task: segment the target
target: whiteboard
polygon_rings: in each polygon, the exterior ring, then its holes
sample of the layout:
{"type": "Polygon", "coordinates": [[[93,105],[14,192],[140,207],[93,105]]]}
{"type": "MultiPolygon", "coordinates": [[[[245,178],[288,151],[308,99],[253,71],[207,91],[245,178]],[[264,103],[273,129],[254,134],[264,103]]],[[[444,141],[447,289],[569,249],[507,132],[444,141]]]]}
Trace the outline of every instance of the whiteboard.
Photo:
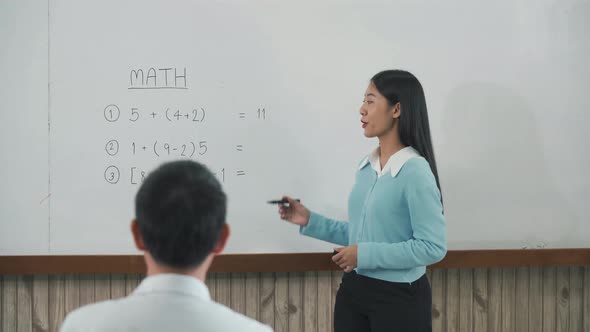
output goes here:
{"type": "Polygon", "coordinates": [[[0,125],[0,140],[2,155],[0,178],[0,254],[48,253],[49,249],[49,176],[48,81],[48,3],[31,0],[20,1],[16,0],[7,1],[3,0],[0,3],[0,41],[1,45],[0,58],[0,125]]]}
{"type": "MultiPolygon", "coordinates": [[[[23,35],[1,35],[21,47],[9,54],[21,62],[33,57],[45,76],[24,77],[20,90],[2,89],[13,107],[23,100],[32,103],[38,127],[23,127],[31,117],[19,112],[19,126],[3,120],[3,135],[22,135],[16,146],[35,146],[37,154],[16,155],[4,164],[7,187],[3,191],[1,254],[136,254],[129,231],[134,196],[143,175],[164,161],[188,157],[205,163],[222,182],[229,198],[228,223],[233,227],[227,253],[313,252],[330,250],[333,245],[297,235],[297,228],[278,219],[276,208],[265,203],[286,193],[300,198],[311,210],[346,221],[346,203],[358,163],[378,142],[363,137],[358,110],[370,76],[383,69],[400,68],[414,72],[424,86],[443,191],[450,249],[590,247],[589,199],[590,195],[590,157],[584,152],[590,103],[584,92],[590,84],[590,41],[585,37],[590,28],[590,3],[586,1],[403,1],[299,1],[288,3],[265,1],[52,1],[45,6],[33,5],[45,21],[24,29],[18,20],[5,22],[23,35]],[[28,49],[33,34],[48,36],[35,44],[35,53],[28,49]],[[31,204],[17,206],[11,201],[30,194],[31,204]]],[[[3,58],[2,66],[11,71],[20,71],[10,61],[3,58]]],[[[24,11],[18,3],[11,10],[24,11]]]]}

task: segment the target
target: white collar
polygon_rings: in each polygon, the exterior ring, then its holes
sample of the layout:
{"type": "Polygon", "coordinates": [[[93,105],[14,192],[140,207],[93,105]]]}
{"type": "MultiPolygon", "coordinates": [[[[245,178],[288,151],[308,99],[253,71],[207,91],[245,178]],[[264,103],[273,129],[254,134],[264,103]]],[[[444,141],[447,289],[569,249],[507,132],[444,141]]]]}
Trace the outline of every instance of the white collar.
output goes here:
{"type": "Polygon", "coordinates": [[[413,158],[421,158],[420,154],[412,147],[408,146],[398,151],[391,156],[383,168],[382,170],[380,166],[379,151],[379,146],[375,149],[363,160],[359,166],[359,170],[366,166],[366,165],[370,163],[372,167],[377,173],[380,176],[390,171],[392,178],[396,176],[407,161],[413,158]]]}
{"type": "Polygon", "coordinates": [[[136,295],[140,295],[152,293],[170,293],[197,297],[207,300],[211,299],[209,291],[206,285],[200,280],[195,277],[177,274],[160,274],[151,276],[145,278],[135,290],[132,294],[136,295]]]}

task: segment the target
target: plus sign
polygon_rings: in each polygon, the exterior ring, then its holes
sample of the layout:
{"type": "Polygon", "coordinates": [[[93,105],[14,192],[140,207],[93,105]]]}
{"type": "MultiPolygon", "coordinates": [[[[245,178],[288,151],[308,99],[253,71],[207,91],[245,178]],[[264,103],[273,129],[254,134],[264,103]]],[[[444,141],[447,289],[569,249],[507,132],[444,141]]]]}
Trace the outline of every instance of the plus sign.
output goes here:
{"type": "Polygon", "coordinates": [[[189,113],[185,114],[185,116],[188,120],[189,117],[189,114],[187,114],[189,113]]]}
{"type": "Polygon", "coordinates": [[[153,112],[154,113],[151,113],[152,116],[154,119],[157,114],[153,112]]]}
{"type": "Polygon", "coordinates": [[[144,146],[141,148],[145,151],[146,150],[146,146],[144,146]]]}

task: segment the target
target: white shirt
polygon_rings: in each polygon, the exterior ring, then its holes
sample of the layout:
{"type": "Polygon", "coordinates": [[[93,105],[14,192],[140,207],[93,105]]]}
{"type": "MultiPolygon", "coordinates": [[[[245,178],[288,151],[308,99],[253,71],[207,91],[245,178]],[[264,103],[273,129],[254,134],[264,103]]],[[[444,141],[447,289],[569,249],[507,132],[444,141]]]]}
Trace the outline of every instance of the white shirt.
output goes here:
{"type": "Polygon", "coordinates": [[[272,332],[271,328],[211,300],[207,286],[201,281],[193,277],[174,274],[161,274],[145,278],[131,295],[125,298],[97,303],[80,308],[74,311],[67,316],[61,328],[61,332],[88,331],[135,331],[139,332],[162,331],[215,331],[272,332]]]}
{"type": "Polygon", "coordinates": [[[390,157],[382,169],[381,170],[380,157],[380,152],[379,147],[372,151],[370,155],[363,160],[359,166],[359,169],[361,169],[368,163],[370,163],[372,168],[374,169],[379,177],[388,172],[391,172],[391,176],[395,177],[407,161],[413,158],[420,158],[420,155],[413,147],[409,146],[398,151],[391,156],[390,157]]]}

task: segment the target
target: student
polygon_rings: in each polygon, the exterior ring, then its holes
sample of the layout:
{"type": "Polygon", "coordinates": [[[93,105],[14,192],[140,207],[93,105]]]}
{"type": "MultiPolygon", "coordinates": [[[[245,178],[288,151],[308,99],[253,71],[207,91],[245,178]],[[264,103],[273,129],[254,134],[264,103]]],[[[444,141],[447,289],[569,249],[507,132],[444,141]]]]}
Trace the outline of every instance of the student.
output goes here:
{"type": "Polygon", "coordinates": [[[398,70],[387,70],[374,75],[366,91],[360,111],[362,127],[367,138],[377,137],[380,145],[360,162],[353,187],[348,200],[348,222],[332,220],[311,211],[288,195],[282,198],[289,202],[279,207],[280,218],[300,226],[300,234],[341,245],[332,259],[345,273],[337,293],[334,311],[334,327],[336,332],[355,331],[432,331],[431,309],[432,299],[430,285],[425,274],[427,266],[442,260],[446,253],[446,229],[437,171],[431,139],[424,92],[417,78],[409,72],[398,70]]]}
{"type": "Polygon", "coordinates": [[[136,219],[130,224],[136,247],[143,252],[147,268],[147,276],[132,294],[126,298],[94,304],[78,309],[68,315],[61,328],[62,332],[88,331],[272,331],[270,327],[261,324],[211,300],[210,295],[204,281],[214,256],[223,250],[229,234],[229,227],[226,223],[226,196],[220,184],[209,170],[200,164],[192,161],[177,161],[164,164],[151,173],[141,185],[135,199],[136,219]]]}

